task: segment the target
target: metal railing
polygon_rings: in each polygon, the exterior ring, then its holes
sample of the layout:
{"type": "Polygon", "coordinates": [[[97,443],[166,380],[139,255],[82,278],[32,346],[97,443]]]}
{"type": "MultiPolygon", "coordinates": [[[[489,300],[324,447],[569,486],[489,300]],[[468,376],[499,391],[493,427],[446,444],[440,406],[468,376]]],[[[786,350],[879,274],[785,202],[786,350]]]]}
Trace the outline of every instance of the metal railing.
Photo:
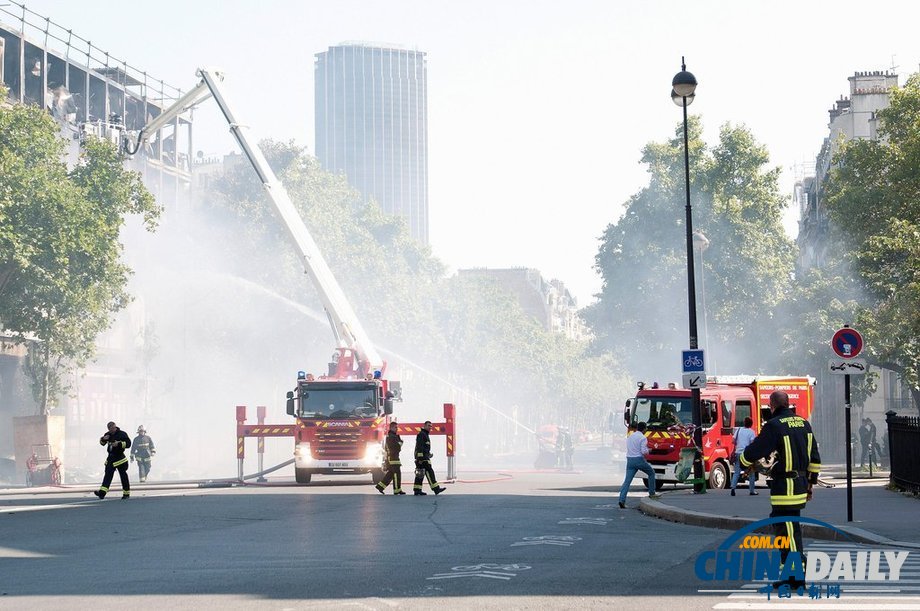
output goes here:
{"type": "Polygon", "coordinates": [[[182,91],[112,55],[59,24],[27,8],[23,3],[11,0],[0,4],[0,22],[6,22],[11,26],[18,29],[24,41],[30,41],[46,50],[56,50],[62,54],[64,60],[76,64],[81,64],[87,69],[120,85],[126,90],[139,96],[157,100],[160,104],[165,105],[181,97],[182,91]]]}
{"type": "Polygon", "coordinates": [[[888,411],[886,415],[889,441],[888,446],[891,468],[890,480],[891,484],[899,488],[916,493],[920,493],[920,437],[920,417],[898,416],[894,411],[888,411]]]}

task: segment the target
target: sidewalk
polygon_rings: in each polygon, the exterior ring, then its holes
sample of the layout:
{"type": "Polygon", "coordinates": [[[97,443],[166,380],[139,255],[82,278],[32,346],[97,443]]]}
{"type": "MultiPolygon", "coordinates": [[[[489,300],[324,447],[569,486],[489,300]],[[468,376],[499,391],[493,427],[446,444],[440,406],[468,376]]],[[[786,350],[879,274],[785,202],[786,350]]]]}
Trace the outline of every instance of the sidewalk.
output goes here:
{"type": "MultiPolygon", "coordinates": [[[[834,484],[834,488],[815,487],[813,498],[802,512],[803,516],[828,522],[848,534],[855,541],[874,544],[897,545],[920,548],[920,500],[886,488],[888,482],[887,473],[870,479],[866,474],[854,474],[852,491],[853,503],[853,522],[847,522],[847,497],[845,476],[834,469],[830,477],[822,474],[822,481],[834,484]]],[[[642,498],[639,508],[643,513],[671,521],[707,527],[734,530],[755,521],[768,517],[770,511],[769,490],[762,484],[757,487],[758,496],[749,496],[747,485],[739,485],[735,497],[731,497],[729,490],[707,490],[705,494],[695,494],[689,489],[662,491],[662,498],[658,501],[642,498]]],[[[828,539],[842,539],[839,533],[827,528],[814,525],[803,525],[804,535],[809,538],[828,539]]]]}

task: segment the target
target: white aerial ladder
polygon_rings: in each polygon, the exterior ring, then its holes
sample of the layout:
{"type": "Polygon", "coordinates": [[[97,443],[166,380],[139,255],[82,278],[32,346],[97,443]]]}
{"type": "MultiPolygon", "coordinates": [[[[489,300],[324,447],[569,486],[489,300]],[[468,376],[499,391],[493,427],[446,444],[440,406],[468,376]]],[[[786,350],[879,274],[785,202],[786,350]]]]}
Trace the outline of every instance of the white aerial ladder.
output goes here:
{"type": "Polygon", "coordinates": [[[134,138],[126,134],[123,148],[127,154],[133,155],[161,128],[210,97],[214,98],[230,127],[231,132],[255,170],[273,205],[300,254],[305,271],[310,277],[317,290],[328,317],[339,348],[333,358],[337,370],[334,375],[330,366],[330,376],[342,378],[355,376],[361,377],[383,371],[385,364],[367,335],[286,191],[271,169],[258,145],[250,140],[246,127],[236,119],[220,87],[224,77],[221,71],[211,68],[199,68],[195,73],[201,80],[195,87],[146,125],[134,138]],[[354,353],[357,369],[351,370],[351,359],[348,354],[349,349],[354,353]]]}

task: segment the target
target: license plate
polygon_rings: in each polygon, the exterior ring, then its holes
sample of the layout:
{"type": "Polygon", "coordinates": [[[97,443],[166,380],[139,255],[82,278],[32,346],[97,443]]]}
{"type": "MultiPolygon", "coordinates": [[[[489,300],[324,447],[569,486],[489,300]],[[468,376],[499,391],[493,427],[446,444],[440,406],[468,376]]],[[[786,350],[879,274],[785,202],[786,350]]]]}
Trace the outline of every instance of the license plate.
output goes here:
{"type": "Polygon", "coordinates": [[[345,462],[329,462],[329,467],[333,468],[340,467],[347,467],[349,463],[345,462]]]}

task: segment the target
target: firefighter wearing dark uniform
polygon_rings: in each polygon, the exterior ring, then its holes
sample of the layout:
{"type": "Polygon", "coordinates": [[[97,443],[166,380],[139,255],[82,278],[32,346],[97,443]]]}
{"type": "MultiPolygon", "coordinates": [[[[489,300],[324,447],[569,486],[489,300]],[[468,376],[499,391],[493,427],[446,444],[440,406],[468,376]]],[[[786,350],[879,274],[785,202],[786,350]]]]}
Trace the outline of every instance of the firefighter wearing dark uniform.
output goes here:
{"type": "MultiPolygon", "coordinates": [[[[776,453],[776,459],[770,472],[769,486],[772,510],[769,517],[799,516],[812,494],[812,489],[817,480],[820,469],[820,460],[818,445],[809,422],[797,415],[790,409],[788,395],[782,391],[774,391],[769,398],[772,417],[764,424],[760,433],[751,444],[746,447],[739,458],[743,468],[749,468],[758,460],[776,453]]],[[[804,554],[800,522],[780,522],[774,525],[777,535],[786,536],[790,547],[782,550],[782,559],[784,566],[789,552],[793,551],[804,554]]],[[[798,588],[803,582],[790,578],[790,585],[798,588]]],[[[804,565],[801,569],[804,574],[804,565]]]]}
{"type": "Polygon", "coordinates": [[[103,499],[107,494],[115,472],[117,469],[121,480],[123,493],[122,500],[130,498],[130,486],[128,476],[128,458],[125,454],[125,450],[131,447],[131,439],[125,432],[118,428],[114,422],[109,422],[107,426],[108,432],[101,437],[99,443],[103,446],[107,446],[108,455],[105,464],[104,478],[99,490],[93,492],[99,499],[103,499]]]}
{"type": "Polygon", "coordinates": [[[392,480],[394,488],[393,495],[402,495],[407,494],[401,490],[401,466],[400,455],[401,447],[403,442],[397,433],[397,422],[391,422],[389,426],[389,431],[385,443],[385,462],[386,470],[384,476],[381,481],[376,484],[377,489],[383,495],[386,488],[392,480]]]}
{"type": "Polygon", "coordinates": [[[137,461],[140,482],[145,482],[151,468],[152,457],[156,452],[154,444],[151,437],[147,435],[143,426],[139,426],[137,430],[137,435],[131,445],[130,461],[137,461]]]}
{"type": "Polygon", "coordinates": [[[415,453],[415,466],[414,495],[428,495],[422,491],[423,485],[423,480],[426,476],[430,487],[435,494],[439,494],[445,490],[437,481],[430,460],[432,458],[430,438],[430,432],[432,425],[431,421],[426,421],[416,438],[415,453]]]}

